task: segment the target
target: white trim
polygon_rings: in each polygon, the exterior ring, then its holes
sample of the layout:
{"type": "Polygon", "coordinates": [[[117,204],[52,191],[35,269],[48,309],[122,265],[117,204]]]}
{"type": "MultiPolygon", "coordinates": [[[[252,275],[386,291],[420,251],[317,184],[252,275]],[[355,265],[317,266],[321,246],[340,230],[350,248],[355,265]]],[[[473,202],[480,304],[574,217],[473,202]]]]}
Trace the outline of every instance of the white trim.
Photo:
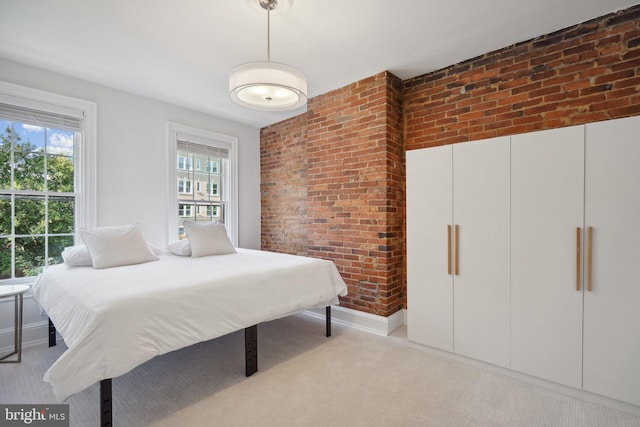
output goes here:
{"type": "Polygon", "coordinates": [[[224,146],[229,152],[230,171],[227,191],[229,195],[225,220],[225,225],[231,241],[234,246],[238,246],[238,144],[239,138],[215,132],[183,125],[177,123],[167,122],[167,162],[169,181],[167,188],[168,211],[168,244],[177,240],[176,225],[178,221],[177,206],[178,202],[177,191],[177,158],[176,153],[178,136],[186,137],[194,142],[209,145],[213,143],[224,146]]]}
{"type": "Polygon", "coordinates": [[[79,147],[74,147],[74,157],[79,159],[76,176],[78,177],[76,192],[79,194],[78,199],[79,207],[76,218],[76,231],[79,231],[79,227],[92,227],[96,225],[97,214],[96,203],[96,156],[97,134],[97,104],[92,102],[1,81],[0,82],[0,102],[10,103],[19,106],[38,109],[51,112],[77,116],[81,114],[83,118],[82,132],[83,140],[79,147]]]}
{"type": "MultiPolygon", "coordinates": [[[[82,140],[74,137],[75,198],[76,202],[75,221],[75,235],[77,240],[81,228],[95,226],[97,222],[96,148],[97,142],[97,104],[92,102],[1,81],[0,82],[0,102],[53,113],[59,113],[82,118],[81,134],[82,140]]],[[[14,279],[8,279],[4,282],[19,283],[14,279]]]]}
{"type": "Polygon", "coordinates": [[[97,221],[96,196],[96,155],[97,133],[97,104],[92,102],[0,81],[0,102],[57,113],[62,113],[75,116],[81,115],[83,119],[82,126],[83,143],[74,145],[74,157],[80,160],[76,165],[76,188],[78,207],[76,217],[76,236],[81,227],[94,227],[97,221]]]}
{"type": "MultiPolygon", "coordinates": [[[[387,317],[372,314],[340,306],[333,305],[331,317],[333,322],[378,335],[387,336],[392,332],[406,323],[406,310],[403,309],[387,317]]],[[[302,313],[315,317],[325,319],[325,308],[318,308],[316,309],[307,309],[302,313]]]]}
{"type": "MultiPolygon", "coordinates": [[[[48,343],[48,320],[36,322],[27,324],[23,324],[23,333],[22,350],[31,347],[43,344],[48,343]]],[[[13,325],[11,327],[0,330],[0,355],[4,355],[13,352],[14,346],[14,329],[13,325]]],[[[58,342],[63,339],[57,333],[58,342]]]]}
{"type": "Polygon", "coordinates": [[[483,369],[508,376],[540,387],[567,395],[571,397],[598,404],[637,416],[640,416],[640,406],[634,405],[587,391],[567,386],[523,373],[507,368],[491,364],[457,354],[427,346],[416,342],[408,341],[408,347],[417,350],[423,351],[483,369]]]}

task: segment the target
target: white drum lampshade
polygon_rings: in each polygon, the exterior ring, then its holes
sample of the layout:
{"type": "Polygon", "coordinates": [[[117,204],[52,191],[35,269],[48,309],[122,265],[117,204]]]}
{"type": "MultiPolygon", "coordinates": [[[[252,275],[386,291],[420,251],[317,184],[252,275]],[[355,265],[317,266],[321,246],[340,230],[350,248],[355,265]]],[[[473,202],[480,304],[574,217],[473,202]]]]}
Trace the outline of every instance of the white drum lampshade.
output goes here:
{"type": "Polygon", "coordinates": [[[295,68],[284,64],[271,62],[251,62],[236,67],[229,73],[229,93],[234,102],[252,109],[276,111],[283,111],[295,109],[304,105],[307,101],[307,81],[305,76],[302,72],[295,68]]]}

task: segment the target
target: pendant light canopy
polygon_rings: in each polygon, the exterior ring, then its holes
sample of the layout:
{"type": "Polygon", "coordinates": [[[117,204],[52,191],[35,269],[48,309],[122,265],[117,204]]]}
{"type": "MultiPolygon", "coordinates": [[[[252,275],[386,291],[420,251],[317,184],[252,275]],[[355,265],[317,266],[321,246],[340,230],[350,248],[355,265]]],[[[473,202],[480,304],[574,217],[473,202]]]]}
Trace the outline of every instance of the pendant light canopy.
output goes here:
{"type": "Polygon", "coordinates": [[[234,102],[249,108],[261,110],[282,111],[295,109],[304,105],[307,100],[307,81],[305,75],[296,68],[283,64],[270,61],[270,12],[278,7],[278,0],[252,0],[258,2],[261,7],[267,11],[267,61],[246,63],[235,68],[229,73],[229,90],[231,98],[234,102]]]}

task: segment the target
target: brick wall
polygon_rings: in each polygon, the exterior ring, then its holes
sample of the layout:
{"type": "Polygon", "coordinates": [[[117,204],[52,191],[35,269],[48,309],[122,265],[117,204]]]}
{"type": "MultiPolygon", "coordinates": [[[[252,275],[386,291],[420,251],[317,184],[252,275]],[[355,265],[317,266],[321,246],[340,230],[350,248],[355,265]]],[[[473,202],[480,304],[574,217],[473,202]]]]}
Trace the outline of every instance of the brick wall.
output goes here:
{"type": "Polygon", "coordinates": [[[499,50],[404,82],[405,146],[407,150],[566,126],[640,114],[640,5],[499,50]]]}
{"type": "Polygon", "coordinates": [[[333,260],[349,288],[349,295],[341,300],[341,305],[384,316],[388,316],[403,307],[404,295],[404,230],[404,152],[402,144],[402,117],[401,110],[402,82],[391,74],[386,72],[309,100],[307,113],[261,130],[262,249],[286,252],[303,253],[306,244],[306,255],[333,260]],[[306,222],[306,243],[298,231],[306,222]],[[289,237],[291,225],[296,227],[295,239],[289,237]],[[295,189],[297,183],[307,187],[295,189]],[[288,192],[294,196],[290,201],[288,192]]]}
{"type": "Polygon", "coordinates": [[[349,296],[340,302],[345,306],[385,316],[405,307],[404,206],[404,150],[482,139],[640,114],[640,5],[524,42],[402,82],[389,73],[383,73],[310,100],[307,113],[261,130],[262,249],[303,254],[334,260],[349,287],[349,296]]]}
{"type": "Polygon", "coordinates": [[[306,115],[302,115],[261,130],[261,165],[261,247],[266,250],[301,255],[308,255],[306,210],[307,202],[307,172],[308,166],[306,124],[306,115]]]}

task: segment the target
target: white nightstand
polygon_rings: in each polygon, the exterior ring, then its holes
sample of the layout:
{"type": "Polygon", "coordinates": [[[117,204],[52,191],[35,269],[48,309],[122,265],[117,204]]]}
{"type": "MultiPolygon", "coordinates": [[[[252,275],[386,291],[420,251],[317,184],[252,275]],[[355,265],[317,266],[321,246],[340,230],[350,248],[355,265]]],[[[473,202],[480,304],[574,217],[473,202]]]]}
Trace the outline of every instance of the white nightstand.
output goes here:
{"type": "Polygon", "coordinates": [[[0,285],[0,299],[13,296],[14,298],[14,318],[15,316],[14,325],[14,351],[4,356],[0,357],[0,363],[17,363],[21,362],[22,342],[22,325],[23,295],[30,287],[26,285],[0,285]],[[5,360],[13,355],[17,355],[17,360],[5,360]]]}

